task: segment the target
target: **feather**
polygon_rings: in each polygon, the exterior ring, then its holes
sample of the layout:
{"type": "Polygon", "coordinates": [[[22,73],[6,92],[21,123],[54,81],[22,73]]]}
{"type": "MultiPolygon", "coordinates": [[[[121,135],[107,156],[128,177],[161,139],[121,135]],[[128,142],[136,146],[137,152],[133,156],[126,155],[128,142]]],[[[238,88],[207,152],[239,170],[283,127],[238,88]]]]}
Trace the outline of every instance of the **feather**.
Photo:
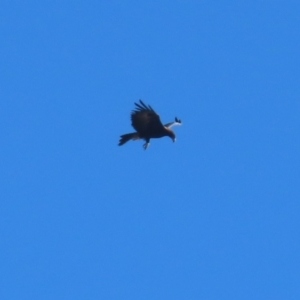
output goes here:
{"type": "Polygon", "coordinates": [[[148,146],[151,138],[160,138],[165,136],[169,136],[175,142],[175,133],[169,128],[176,124],[181,124],[181,120],[175,117],[175,122],[171,122],[164,125],[162,123],[159,116],[149,104],[148,106],[141,100],[139,100],[139,103],[134,103],[136,107],[131,113],[131,117],[132,125],[136,132],[134,133],[126,134],[122,135],[120,140],[119,145],[123,145],[125,143],[130,140],[143,139],[147,142],[143,145],[145,150],[148,146]]]}

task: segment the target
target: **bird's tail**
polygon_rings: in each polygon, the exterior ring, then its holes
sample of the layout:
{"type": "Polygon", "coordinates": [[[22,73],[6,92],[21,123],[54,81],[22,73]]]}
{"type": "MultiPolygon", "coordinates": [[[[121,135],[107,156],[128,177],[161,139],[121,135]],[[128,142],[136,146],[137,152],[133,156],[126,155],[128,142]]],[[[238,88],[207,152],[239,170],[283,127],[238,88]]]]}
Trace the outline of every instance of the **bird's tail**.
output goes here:
{"type": "Polygon", "coordinates": [[[133,132],[135,133],[131,133],[125,134],[120,136],[119,144],[118,145],[120,146],[124,144],[130,140],[132,139],[133,140],[139,139],[139,136],[137,132],[133,132]]]}

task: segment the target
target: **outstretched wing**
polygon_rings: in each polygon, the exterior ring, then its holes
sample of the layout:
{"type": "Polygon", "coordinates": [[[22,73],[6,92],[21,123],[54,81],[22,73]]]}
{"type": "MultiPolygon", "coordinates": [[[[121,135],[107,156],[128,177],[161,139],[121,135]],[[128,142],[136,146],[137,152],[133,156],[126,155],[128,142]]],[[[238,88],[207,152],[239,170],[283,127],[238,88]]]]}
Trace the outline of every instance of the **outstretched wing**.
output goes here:
{"type": "Polygon", "coordinates": [[[141,99],[139,103],[135,103],[136,107],[132,112],[131,116],[132,124],[133,128],[142,135],[150,135],[158,131],[162,130],[163,126],[163,124],[161,123],[159,115],[154,111],[150,105],[145,105],[141,99]]]}
{"type": "Polygon", "coordinates": [[[181,125],[182,124],[181,120],[176,117],[175,116],[175,121],[165,124],[164,126],[168,128],[172,127],[174,125],[181,125]]]}

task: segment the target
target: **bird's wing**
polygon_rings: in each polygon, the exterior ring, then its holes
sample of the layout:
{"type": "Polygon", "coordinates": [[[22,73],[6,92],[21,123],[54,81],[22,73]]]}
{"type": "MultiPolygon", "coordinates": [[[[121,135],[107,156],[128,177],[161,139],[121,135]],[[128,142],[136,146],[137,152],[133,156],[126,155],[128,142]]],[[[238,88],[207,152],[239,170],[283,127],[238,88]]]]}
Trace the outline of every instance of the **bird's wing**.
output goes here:
{"type": "Polygon", "coordinates": [[[176,117],[175,116],[175,121],[165,124],[164,127],[170,128],[171,127],[175,125],[181,125],[182,124],[181,120],[176,117]]]}
{"type": "Polygon", "coordinates": [[[162,129],[163,128],[163,124],[161,123],[159,115],[154,111],[150,105],[145,105],[141,99],[139,103],[135,103],[136,107],[135,110],[133,110],[131,115],[132,125],[136,131],[142,134],[150,134],[157,131],[162,129]]]}

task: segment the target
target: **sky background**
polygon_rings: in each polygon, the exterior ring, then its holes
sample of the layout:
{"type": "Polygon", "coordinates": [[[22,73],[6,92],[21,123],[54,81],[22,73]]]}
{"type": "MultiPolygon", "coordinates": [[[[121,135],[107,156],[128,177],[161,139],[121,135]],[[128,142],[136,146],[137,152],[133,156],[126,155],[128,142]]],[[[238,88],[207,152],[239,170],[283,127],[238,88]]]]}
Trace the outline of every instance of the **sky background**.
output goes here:
{"type": "Polygon", "coordinates": [[[255,299],[300,299],[300,141],[300,33],[300,1],[113,1],[4,1],[0,4],[0,58],[0,160],[0,299],[40,299],[255,299]],[[141,141],[131,141],[121,147],[117,146],[119,135],[133,130],[130,124],[130,113],[139,98],[156,110],[164,123],[180,118],[184,125],[174,127],[177,137],[176,144],[168,138],[152,140],[149,148],[144,152],[141,141]]]}

